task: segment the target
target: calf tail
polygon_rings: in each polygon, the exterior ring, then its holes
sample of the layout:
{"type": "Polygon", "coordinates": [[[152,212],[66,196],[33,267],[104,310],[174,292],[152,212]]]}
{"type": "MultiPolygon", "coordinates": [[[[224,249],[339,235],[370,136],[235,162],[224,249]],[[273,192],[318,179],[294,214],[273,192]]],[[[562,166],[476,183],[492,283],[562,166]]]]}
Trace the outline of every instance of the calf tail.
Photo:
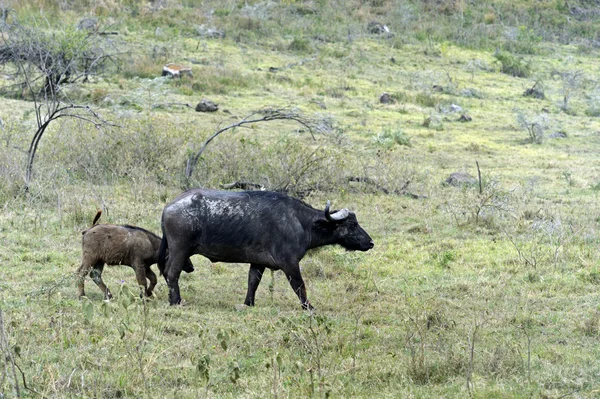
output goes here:
{"type": "Polygon", "coordinates": [[[92,226],[96,225],[102,214],[102,210],[98,210],[93,220],[92,225],[92,226]]]}
{"type": "Polygon", "coordinates": [[[168,248],[168,244],[166,236],[164,231],[164,227],[163,226],[162,233],[162,237],[159,249],[158,256],[158,262],[157,262],[160,273],[160,275],[165,275],[166,271],[165,272],[167,254],[168,248]]]}
{"type": "Polygon", "coordinates": [[[98,210],[93,220],[91,227],[87,229],[82,231],[82,235],[85,235],[86,232],[96,225],[102,214],[102,210],[98,210]]]}

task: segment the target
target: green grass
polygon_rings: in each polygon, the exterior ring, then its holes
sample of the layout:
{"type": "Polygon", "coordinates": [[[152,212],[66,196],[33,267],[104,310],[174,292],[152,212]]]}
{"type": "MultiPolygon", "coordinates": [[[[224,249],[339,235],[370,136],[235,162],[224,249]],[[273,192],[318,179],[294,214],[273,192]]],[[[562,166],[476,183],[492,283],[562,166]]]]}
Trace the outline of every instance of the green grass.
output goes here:
{"type": "MultiPolygon", "coordinates": [[[[0,305],[9,346],[2,354],[12,353],[31,391],[24,389],[20,372],[16,371],[23,397],[364,397],[465,398],[597,397],[600,386],[599,270],[598,155],[600,122],[595,115],[593,85],[581,84],[569,99],[570,113],[562,112],[563,81],[552,79],[552,71],[581,71],[591,80],[600,70],[596,50],[580,51],[585,42],[566,45],[548,41],[567,13],[561,2],[531,2],[440,6],[436,2],[406,3],[391,1],[349,2],[336,8],[325,2],[279,2],[270,8],[259,2],[180,2],[161,9],[131,1],[96,4],[94,14],[120,32],[118,45],[132,51],[118,69],[68,92],[90,104],[118,126],[100,131],[80,121],[59,121],[42,137],[29,193],[22,193],[24,157],[34,123],[31,103],[1,98],[0,165],[0,305]],[[305,313],[281,272],[266,275],[258,291],[256,307],[237,310],[246,293],[248,265],[215,264],[194,255],[195,272],[180,278],[184,306],[169,307],[165,282],[160,280],[153,299],[140,301],[131,268],[105,267],[104,278],[116,298],[104,304],[100,290],[87,278],[87,299],[78,302],[73,274],[81,258],[81,234],[98,208],[104,209],[102,222],[139,225],[158,233],[162,208],[189,184],[214,188],[240,179],[273,187],[286,186],[319,209],[330,199],[335,207],[350,207],[376,243],[368,253],[354,253],[331,247],[312,252],[301,263],[314,314],[305,313]],[[264,107],[294,106],[305,115],[332,121],[330,132],[313,136],[291,120],[261,123],[221,134],[208,146],[190,182],[183,178],[186,160],[212,132],[264,107]],[[518,110],[531,119],[543,112],[548,117],[548,135],[563,128],[568,137],[533,144],[514,116],[518,110]],[[194,59],[192,79],[154,80],[165,62],[189,63],[194,59]],[[479,161],[484,186],[457,188],[441,184],[452,172],[464,171],[476,176],[479,161]],[[528,66],[529,79],[502,72],[493,53],[499,47],[520,67],[528,66]],[[217,113],[203,114],[171,103],[194,104],[204,97],[220,104],[217,113]],[[194,23],[225,30],[226,39],[205,39],[194,36],[194,23]],[[397,35],[392,39],[366,33],[366,24],[379,19],[397,35]],[[541,79],[546,99],[530,99],[521,94],[541,79]],[[458,122],[461,113],[447,112],[452,103],[461,106],[473,122],[458,122]],[[382,188],[421,196],[384,195],[382,188]],[[381,93],[388,92],[395,102],[379,104],[381,93]],[[369,177],[368,181],[348,181],[348,177],[369,177]],[[409,16],[422,17],[419,27],[409,16]]],[[[50,23],[76,23],[83,12],[79,4],[45,9],[50,23]]],[[[594,37],[597,22],[580,19],[565,27],[563,40],[594,37]]],[[[3,396],[15,396],[13,373],[0,367],[3,396]]],[[[45,6],[32,0],[16,11],[30,17],[45,6]]]]}

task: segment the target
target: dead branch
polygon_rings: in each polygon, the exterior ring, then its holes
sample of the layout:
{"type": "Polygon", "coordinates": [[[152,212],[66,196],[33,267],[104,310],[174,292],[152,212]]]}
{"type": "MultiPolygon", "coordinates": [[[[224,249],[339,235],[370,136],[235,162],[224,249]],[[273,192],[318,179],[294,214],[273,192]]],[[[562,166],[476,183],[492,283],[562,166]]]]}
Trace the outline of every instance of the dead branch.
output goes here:
{"type": "Polygon", "coordinates": [[[324,131],[328,130],[330,126],[322,120],[310,118],[301,114],[299,110],[295,108],[263,108],[245,117],[241,120],[218,130],[208,137],[197,152],[188,158],[185,171],[185,177],[189,179],[192,175],[199,159],[207,146],[211,141],[221,134],[227,131],[250,124],[262,122],[267,122],[277,120],[290,120],[295,121],[308,129],[315,140],[315,131],[324,131]]]}
{"type": "Polygon", "coordinates": [[[232,183],[224,184],[220,184],[221,188],[229,190],[230,189],[254,190],[265,190],[265,186],[255,183],[243,181],[237,181],[232,183]]]}
{"type": "Polygon", "coordinates": [[[304,59],[299,62],[295,63],[291,63],[286,65],[282,67],[269,67],[268,73],[269,72],[276,72],[281,70],[288,69],[295,67],[300,66],[306,63],[316,60],[316,57],[312,57],[310,58],[304,59]]]}
{"type": "MultiPolygon", "coordinates": [[[[20,389],[16,372],[15,362],[6,333],[4,323],[2,310],[0,308],[0,350],[2,351],[4,359],[10,363],[11,370],[12,372],[15,392],[17,397],[20,398],[21,396],[20,389]]],[[[4,375],[3,378],[4,381],[4,375]]]]}
{"type": "Polygon", "coordinates": [[[150,107],[153,109],[157,108],[161,108],[175,106],[182,106],[187,107],[193,109],[195,109],[196,108],[187,103],[180,103],[174,102],[176,103],[160,103],[154,104],[150,107]]]}
{"type": "Polygon", "coordinates": [[[360,182],[374,187],[385,194],[388,195],[392,194],[402,196],[408,196],[415,199],[428,198],[425,195],[415,194],[406,190],[411,182],[410,180],[406,181],[400,189],[390,190],[383,186],[373,179],[365,176],[350,176],[346,178],[350,182],[360,182]]]}

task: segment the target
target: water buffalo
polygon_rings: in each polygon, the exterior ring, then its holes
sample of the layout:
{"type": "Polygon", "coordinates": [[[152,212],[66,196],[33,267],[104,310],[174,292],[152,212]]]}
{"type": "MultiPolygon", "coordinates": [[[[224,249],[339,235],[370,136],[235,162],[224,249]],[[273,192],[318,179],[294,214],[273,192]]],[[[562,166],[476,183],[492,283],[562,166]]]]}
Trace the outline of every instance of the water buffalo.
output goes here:
{"type": "MultiPolygon", "coordinates": [[[[127,225],[96,224],[101,215],[99,210],[92,223],[92,227],[82,232],[82,262],[76,273],[78,278],[78,291],[79,297],[84,296],[84,279],[88,273],[104,294],[105,299],[112,299],[112,294],[102,280],[102,272],[105,264],[112,265],[127,265],[132,267],[135,271],[138,284],[143,288],[145,295],[151,296],[158,279],[149,266],[158,262],[158,252],[162,238],[149,231],[139,227],[127,225]],[[151,281],[148,287],[146,279],[151,281]]],[[[193,265],[190,260],[186,259],[183,265],[183,270],[187,272],[193,271],[193,265]]]]}
{"type": "Polygon", "coordinates": [[[234,192],[199,189],[192,189],[181,194],[164,208],[162,218],[163,237],[159,253],[159,268],[169,287],[169,302],[173,305],[181,302],[178,280],[186,259],[195,254],[201,254],[213,262],[250,263],[247,295],[244,303],[249,306],[254,305],[256,291],[265,268],[283,271],[305,309],[311,309],[300,270],[299,263],[309,249],[332,244],[339,244],[349,250],[366,251],[374,247],[373,240],[358,224],[355,214],[346,209],[331,213],[329,200],[324,210],[318,210],[299,200],[280,193],[264,191],[250,191],[234,192]],[[168,260],[165,255],[168,248],[170,255],[168,260]]]}

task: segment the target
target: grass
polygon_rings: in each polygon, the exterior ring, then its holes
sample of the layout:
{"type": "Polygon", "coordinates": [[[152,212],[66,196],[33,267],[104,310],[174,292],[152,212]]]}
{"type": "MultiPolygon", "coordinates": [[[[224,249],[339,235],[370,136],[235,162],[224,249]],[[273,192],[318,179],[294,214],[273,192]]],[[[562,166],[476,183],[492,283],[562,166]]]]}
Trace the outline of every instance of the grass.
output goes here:
{"type": "MultiPolygon", "coordinates": [[[[133,2],[105,2],[94,6],[100,19],[122,7],[113,29],[120,31],[119,48],[133,49],[121,68],[82,86],[78,99],[89,102],[119,126],[103,132],[73,120],[52,126],[40,144],[32,186],[27,194],[21,192],[24,157],[33,124],[30,103],[2,98],[0,139],[0,305],[9,345],[0,347],[4,356],[11,352],[32,391],[24,389],[19,370],[16,374],[23,397],[406,397],[555,398],[567,395],[593,399],[599,390],[598,266],[598,154],[600,123],[592,110],[593,89],[581,84],[569,99],[570,114],[561,110],[563,82],[551,78],[553,70],[578,70],[591,79],[600,69],[595,50],[580,52],[580,47],[539,40],[554,28],[543,18],[522,28],[535,10],[560,23],[562,4],[531,2],[461,7],[461,1],[441,10],[435,1],[401,5],[391,1],[357,2],[335,9],[322,2],[282,2],[269,9],[262,3],[219,2],[209,14],[210,2],[169,2],[163,10],[133,2]],[[241,179],[275,187],[286,183],[318,209],[331,199],[334,207],[350,207],[376,243],[368,253],[351,253],[331,246],[311,253],[301,262],[309,297],[318,312],[303,312],[282,273],[267,274],[257,292],[257,306],[239,311],[247,285],[247,265],[213,264],[199,256],[192,257],[197,271],[180,279],[185,306],[168,307],[166,284],[159,280],[155,299],[140,301],[131,268],[108,266],[103,274],[116,299],[104,304],[100,290],[87,279],[87,299],[78,302],[73,274],[80,259],[81,234],[98,208],[104,209],[104,223],[135,224],[159,233],[161,209],[188,184],[182,176],[186,160],[215,129],[237,121],[262,106],[296,106],[305,114],[333,121],[331,132],[314,137],[293,122],[269,122],[222,134],[208,146],[190,183],[214,188],[241,179]],[[532,144],[515,118],[515,109],[533,117],[544,108],[551,126],[564,127],[569,137],[532,144]],[[477,177],[476,160],[480,164],[484,187],[455,188],[441,184],[454,171],[465,171],[477,177]],[[193,79],[156,79],[164,62],[187,63],[193,58],[193,79]],[[528,68],[529,78],[503,73],[493,53],[496,46],[528,68]],[[185,107],[153,105],[194,102],[206,97],[220,104],[219,113],[199,114],[185,107]],[[375,18],[387,24],[397,36],[389,39],[363,33],[367,23],[375,18]],[[204,39],[192,36],[196,22],[226,31],[225,39],[204,39]],[[547,98],[531,100],[521,94],[541,78],[547,98]],[[474,120],[468,123],[457,122],[460,114],[447,111],[452,103],[461,106],[474,120]],[[519,33],[508,42],[499,34],[500,19],[519,33]],[[436,18],[417,28],[408,16],[429,8],[420,18],[436,18]],[[421,197],[385,195],[380,188],[406,191],[421,197]],[[390,93],[394,103],[379,104],[383,91],[390,93]],[[348,181],[349,176],[370,178],[380,186],[363,181],[348,181]],[[441,128],[422,126],[430,116],[441,128]],[[478,95],[461,95],[466,88],[478,95]]],[[[82,12],[74,5],[65,13],[49,9],[48,21],[77,21],[82,12]]],[[[8,368],[0,388],[5,397],[15,396],[15,378],[8,368]]],[[[45,5],[31,1],[17,12],[29,14],[45,5]]],[[[595,22],[576,21],[565,34],[577,25],[593,31],[595,22]]]]}

